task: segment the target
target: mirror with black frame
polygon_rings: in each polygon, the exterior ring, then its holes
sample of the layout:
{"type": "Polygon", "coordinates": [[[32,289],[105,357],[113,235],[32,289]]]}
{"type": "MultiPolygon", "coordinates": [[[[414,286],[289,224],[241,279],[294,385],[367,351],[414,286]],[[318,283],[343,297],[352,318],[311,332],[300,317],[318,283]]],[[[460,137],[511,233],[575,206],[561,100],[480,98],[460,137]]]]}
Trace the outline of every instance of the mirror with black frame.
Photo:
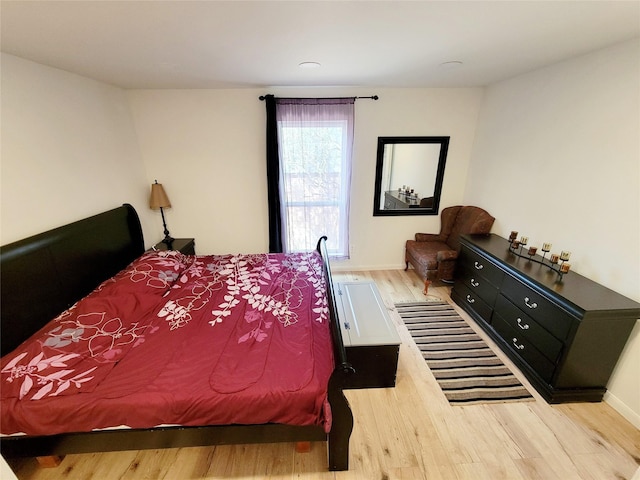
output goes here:
{"type": "Polygon", "coordinates": [[[450,136],[431,136],[413,137],[378,137],[374,201],[374,216],[423,215],[438,215],[439,205],[450,136]]]}

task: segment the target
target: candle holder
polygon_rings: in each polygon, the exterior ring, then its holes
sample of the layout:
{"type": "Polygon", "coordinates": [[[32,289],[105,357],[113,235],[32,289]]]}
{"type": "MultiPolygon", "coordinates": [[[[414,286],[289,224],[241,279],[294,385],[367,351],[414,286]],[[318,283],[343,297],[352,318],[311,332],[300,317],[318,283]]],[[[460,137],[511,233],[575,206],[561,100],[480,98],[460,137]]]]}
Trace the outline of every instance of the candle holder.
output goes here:
{"type": "Polygon", "coordinates": [[[518,232],[512,231],[509,238],[509,245],[508,250],[515,255],[521,258],[525,258],[529,261],[537,263],[548,268],[559,276],[559,281],[562,281],[564,275],[570,272],[570,264],[565,262],[570,258],[571,252],[567,251],[563,251],[559,254],[550,254],[548,261],[545,257],[551,250],[551,243],[543,243],[541,250],[542,252],[541,259],[536,258],[537,247],[531,246],[527,249],[526,254],[522,252],[528,241],[528,237],[523,236],[517,241],[518,232]]]}

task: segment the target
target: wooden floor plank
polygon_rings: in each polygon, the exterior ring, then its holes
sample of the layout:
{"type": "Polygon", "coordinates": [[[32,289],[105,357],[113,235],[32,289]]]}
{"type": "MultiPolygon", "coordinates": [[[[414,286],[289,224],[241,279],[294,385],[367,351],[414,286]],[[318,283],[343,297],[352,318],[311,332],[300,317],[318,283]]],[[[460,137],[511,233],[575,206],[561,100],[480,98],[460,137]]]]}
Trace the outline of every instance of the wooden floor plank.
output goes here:
{"type": "Polygon", "coordinates": [[[179,449],[176,458],[172,464],[164,468],[162,473],[165,480],[180,479],[205,478],[208,474],[210,466],[213,460],[216,447],[191,447],[179,449]]]}
{"type": "MultiPolygon", "coordinates": [[[[346,395],[354,412],[355,422],[351,443],[350,470],[346,472],[327,472],[326,444],[313,442],[310,453],[296,453],[294,443],[226,446],[78,455],[67,455],[59,467],[51,469],[38,468],[34,460],[9,462],[21,480],[81,479],[214,479],[231,478],[235,480],[272,478],[285,479],[352,480],[394,479],[411,480],[445,480],[478,479],[505,480],[630,479],[640,464],[640,432],[606,403],[580,403],[550,405],[540,398],[523,376],[500,350],[495,352],[535,396],[532,402],[459,406],[453,407],[448,403],[399,317],[393,311],[394,303],[424,300],[423,284],[413,271],[334,272],[335,281],[375,280],[402,340],[398,368],[397,383],[395,389],[346,391],[346,395]]],[[[434,284],[429,288],[429,298],[449,301],[450,286],[434,284]]],[[[475,329],[491,347],[493,343],[476,325],[475,329]]],[[[474,327],[473,321],[461,310],[456,310],[474,327]]]]}

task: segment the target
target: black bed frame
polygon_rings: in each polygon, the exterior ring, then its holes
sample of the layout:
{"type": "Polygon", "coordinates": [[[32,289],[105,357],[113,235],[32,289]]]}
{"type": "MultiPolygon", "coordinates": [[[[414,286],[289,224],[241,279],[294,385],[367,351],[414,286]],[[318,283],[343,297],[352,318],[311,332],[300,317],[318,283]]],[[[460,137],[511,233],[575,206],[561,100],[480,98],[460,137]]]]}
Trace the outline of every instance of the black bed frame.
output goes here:
{"type": "MultiPolygon", "coordinates": [[[[130,204],[0,247],[1,354],[9,353],[53,318],[119,271],[144,252],[144,243],[138,215],[130,204]]],[[[44,436],[0,436],[0,451],[4,457],[29,457],[60,456],[64,454],[217,445],[258,443],[328,441],[328,470],[347,470],[349,462],[349,440],[353,427],[353,415],[342,390],[353,370],[347,361],[335,303],[334,290],[325,242],[326,236],[318,240],[317,249],[322,256],[327,286],[336,365],[329,381],[328,398],[332,413],[332,430],[327,434],[321,426],[294,426],[278,424],[235,425],[106,430],[44,436]]]]}

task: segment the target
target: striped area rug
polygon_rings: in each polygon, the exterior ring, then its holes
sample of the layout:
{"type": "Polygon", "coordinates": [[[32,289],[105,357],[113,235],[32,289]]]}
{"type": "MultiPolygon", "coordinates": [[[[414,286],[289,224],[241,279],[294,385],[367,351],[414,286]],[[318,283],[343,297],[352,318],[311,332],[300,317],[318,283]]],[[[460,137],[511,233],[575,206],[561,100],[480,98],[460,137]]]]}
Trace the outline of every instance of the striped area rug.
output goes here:
{"type": "Polygon", "coordinates": [[[409,331],[450,404],[455,405],[466,405],[482,403],[520,401],[533,400],[532,396],[482,339],[448,303],[439,301],[396,304],[396,309],[409,331]]]}

